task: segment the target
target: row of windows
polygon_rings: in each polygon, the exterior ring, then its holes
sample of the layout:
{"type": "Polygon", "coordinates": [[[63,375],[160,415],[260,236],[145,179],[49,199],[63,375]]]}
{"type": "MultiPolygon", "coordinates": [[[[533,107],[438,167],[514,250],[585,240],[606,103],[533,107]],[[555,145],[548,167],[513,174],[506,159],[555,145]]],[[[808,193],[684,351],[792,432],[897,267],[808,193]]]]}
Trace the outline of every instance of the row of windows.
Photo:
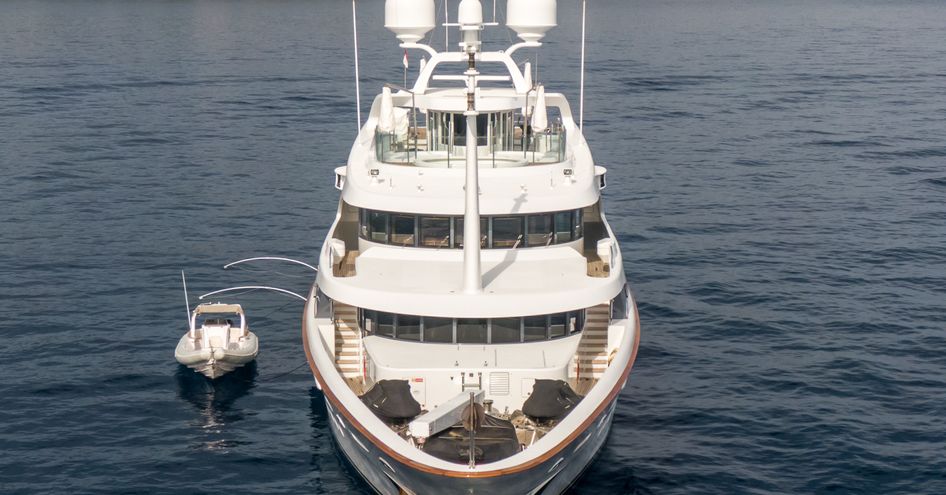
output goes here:
{"type": "MultiPolygon", "coordinates": [[[[400,246],[435,248],[463,248],[464,217],[444,216],[427,216],[362,209],[360,213],[360,236],[369,241],[400,246]]],[[[582,237],[582,209],[542,214],[481,217],[481,235],[480,244],[482,248],[507,249],[553,245],[577,240],[582,237]]]]}
{"type": "Polygon", "coordinates": [[[544,315],[508,318],[445,318],[404,315],[360,309],[358,314],[361,327],[367,334],[407,341],[439,343],[474,344],[499,344],[542,341],[563,337],[581,332],[584,326],[585,314],[584,310],[544,315]]]}

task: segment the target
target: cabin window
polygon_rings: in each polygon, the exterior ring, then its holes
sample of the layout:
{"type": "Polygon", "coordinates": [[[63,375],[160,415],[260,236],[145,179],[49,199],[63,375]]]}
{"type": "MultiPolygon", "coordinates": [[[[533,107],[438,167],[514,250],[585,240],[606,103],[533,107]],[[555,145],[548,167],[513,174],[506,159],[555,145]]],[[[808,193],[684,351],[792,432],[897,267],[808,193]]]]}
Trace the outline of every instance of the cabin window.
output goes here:
{"type": "Polygon", "coordinates": [[[424,317],[424,335],[423,342],[446,343],[453,343],[453,319],[446,318],[424,317]]]}
{"type": "Polygon", "coordinates": [[[547,318],[544,314],[540,316],[528,316],[524,318],[524,342],[531,342],[545,340],[547,339],[547,318]]]}
{"type": "Polygon", "coordinates": [[[569,334],[579,333],[583,329],[584,317],[584,310],[581,311],[575,311],[567,313],[567,324],[566,329],[569,334]]]}
{"type": "Polygon", "coordinates": [[[492,219],[492,238],[491,247],[501,249],[511,249],[523,246],[523,217],[518,216],[516,217],[497,217],[492,219]]]}
{"type": "Polygon", "coordinates": [[[376,334],[380,336],[395,338],[395,315],[391,313],[379,312],[377,314],[378,321],[376,334]]]}
{"type": "Polygon", "coordinates": [[[532,247],[539,246],[546,246],[552,244],[553,238],[552,215],[530,215],[528,218],[528,234],[527,238],[528,246],[532,247]]]}
{"type": "Polygon", "coordinates": [[[573,211],[566,211],[564,212],[559,212],[554,215],[554,220],[555,234],[554,243],[560,243],[569,242],[575,238],[573,234],[574,225],[573,224],[573,211]]]}
{"type": "Polygon", "coordinates": [[[368,237],[372,242],[387,243],[388,241],[388,214],[384,212],[370,211],[368,214],[368,237]]]}
{"type": "Polygon", "coordinates": [[[421,217],[420,222],[420,246],[434,248],[442,248],[450,246],[450,217],[421,217]]]}
{"type": "Polygon", "coordinates": [[[391,244],[402,246],[414,246],[415,234],[415,216],[411,215],[397,214],[391,214],[391,244]]]}
{"type": "Polygon", "coordinates": [[[483,318],[462,318],[458,319],[394,314],[371,310],[360,309],[358,318],[362,329],[368,334],[407,341],[422,342],[464,344],[507,344],[525,342],[535,342],[561,338],[579,333],[584,329],[586,310],[579,310],[547,315],[487,319],[483,318]]]}
{"type": "MultiPolygon", "coordinates": [[[[456,240],[455,247],[462,248],[464,240],[464,219],[461,217],[457,217],[455,221],[454,235],[456,240]]],[[[480,234],[481,235],[480,244],[481,248],[487,248],[487,243],[489,228],[489,219],[486,217],[481,217],[480,234]]]]}
{"type": "Polygon", "coordinates": [[[521,332],[521,328],[522,318],[498,318],[491,320],[491,332],[490,343],[496,344],[511,343],[516,343],[520,342],[522,337],[521,332]]]}
{"type": "Polygon", "coordinates": [[[566,313],[557,313],[549,315],[549,338],[553,339],[566,336],[566,313]]]}
{"type": "Polygon", "coordinates": [[[624,319],[627,317],[628,307],[628,296],[626,287],[611,301],[611,320],[624,319]]]}
{"type": "Polygon", "coordinates": [[[487,319],[457,319],[457,343],[464,344],[487,344],[487,319]]]}
{"type": "Polygon", "coordinates": [[[573,229],[574,235],[573,239],[579,239],[583,237],[583,210],[579,209],[580,210],[575,210],[573,217],[573,223],[574,227],[573,229]]]}
{"type": "MultiPolygon", "coordinates": [[[[464,218],[457,216],[428,216],[366,210],[361,210],[359,231],[362,238],[373,242],[400,246],[434,248],[463,248],[464,218]]],[[[481,234],[480,242],[481,248],[504,249],[545,246],[576,241],[582,238],[582,218],[581,209],[545,214],[527,215],[482,216],[480,228],[481,234]]]]}
{"type": "Polygon", "coordinates": [[[376,331],[377,323],[377,312],[372,310],[362,310],[361,315],[361,326],[364,331],[368,333],[373,333],[376,331]]]}
{"type": "Polygon", "coordinates": [[[421,317],[413,315],[398,315],[397,319],[396,334],[396,338],[401,340],[420,341],[421,325],[421,317]]]}

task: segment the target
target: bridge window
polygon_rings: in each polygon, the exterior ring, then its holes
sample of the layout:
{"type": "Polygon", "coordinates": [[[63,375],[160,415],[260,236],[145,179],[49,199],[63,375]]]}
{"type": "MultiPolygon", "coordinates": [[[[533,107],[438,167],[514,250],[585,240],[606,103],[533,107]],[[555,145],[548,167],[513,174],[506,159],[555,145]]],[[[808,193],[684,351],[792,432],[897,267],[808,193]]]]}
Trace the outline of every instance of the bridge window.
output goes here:
{"type": "Polygon", "coordinates": [[[488,319],[484,318],[463,318],[459,319],[396,314],[364,309],[359,309],[359,322],[365,334],[401,340],[417,342],[457,344],[505,344],[525,342],[536,342],[565,337],[581,332],[584,326],[585,310],[579,310],[547,315],[488,319]]]}
{"type": "Polygon", "coordinates": [[[402,246],[414,246],[415,242],[415,229],[416,217],[413,215],[395,214],[390,215],[391,221],[391,244],[402,246]]]}
{"type": "Polygon", "coordinates": [[[566,335],[566,324],[567,314],[563,313],[558,313],[549,315],[549,338],[554,339],[554,338],[563,337],[566,335]]]}
{"type": "MultiPolygon", "coordinates": [[[[457,217],[453,220],[455,225],[454,232],[455,241],[454,245],[458,248],[463,248],[464,236],[464,219],[461,217],[457,217]]],[[[480,244],[481,248],[486,248],[487,244],[489,228],[489,219],[486,217],[481,217],[480,234],[481,235],[480,244]]]]}
{"type": "Polygon", "coordinates": [[[450,247],[450,242],[451,234],[450,230],[451,226],[451,221],[450,217],[420,217],[420,247],[441,248],[450,247]]]}
{"type": "Polygon", "coordinates": [[[388,215],[383,212],[369,211],[367,214],[367,238],[374,242],[387,243],[388,241],[388,215]]]}
{"type": "Polygon", "coordinates": [[[454,343],[453,326],[453,320],[449,318],[443,318],[427,317],[423,319],[424,321],[424,342],[445,343],[454,343]]]}
{"type": "Polygon", "coordinates": [[[491,320],[491,343],[497,344],[510,343],[515,343],[520,342],[522,338],[521,331],[522,318],[499,318],[491,320]]]}
{"type": "Polygon", "coordinates": [[[553,215],[528,215],[528,228],[527,245],[531,247],[536,246],[545,246],[550,245],[554,241],[552,223],[553,215]]]}
{"type": "Polygon", "coordinates": [[[514,216],[512,217],[497,217],[492,219],[492,240],[491,247],[500,249],[511,249],[523,246],[523,216],[514,216]]]}
{"type": "Polygon", "coordinates": [[[488,335],[487,319],[457,319],[457,343],[464,344],[486,344],[488,335]]]}
{"type": "Polygon", "coordinates": [[[421,333],[421,317],[413,315],[397,315],[396,336],[397,339],[404,340],[419,341],[421,333]]]}
{"type": "Polygon", "coordinates": [[[547,318],[544,314],[540,316],[528,316],[524,318],[524,341],[529,342],[545,340],[547,339],[547,318]]]}
{"type": "MultiPolygon", "coordinates": [[[[433,248],[463,248],[464,220],[462,216],[432,216],[397,213],[361,209],[359,235],[368,241],[399,246],[433,248]]],[[[527,247],[540,247],[576,241],[582,238],[582,210],[526,215],[482,216],[480,246],[485,249],[513,249],[527,247]]]]}

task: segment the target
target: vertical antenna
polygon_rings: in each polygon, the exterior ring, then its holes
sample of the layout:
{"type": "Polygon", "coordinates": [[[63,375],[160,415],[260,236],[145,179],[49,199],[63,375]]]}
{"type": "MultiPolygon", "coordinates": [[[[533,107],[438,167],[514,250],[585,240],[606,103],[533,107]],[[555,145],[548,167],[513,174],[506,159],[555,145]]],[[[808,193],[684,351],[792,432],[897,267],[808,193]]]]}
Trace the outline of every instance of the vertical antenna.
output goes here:
{"type": "Polygon", "coordinates": [[[184,290],[186,307],[187,311],[186,310],[187,317],[188,327],[190,327],[190,313],[189,300],[187,292],[186,284],[186,280],[183,269],[181,271],[182,281],[184,290]]]}
{"type": "Polygon", "coordinates": [[[360,133],[361,125],[360,93],[359,55],[357,29],[356,4],[356,0],[352,0],[353,37],[354,39],[355,71],[356,106],[357,108],[356,112],[358,121],[356,134],[360,133]]]}
{"type": "Polygon", "coordinates": [[[581,55],[581,65],[580,88],[580,109],[579,128],[583,131],[584,100],[585,63],[586,26],[586,0],[582,0],[582,32],[581,55]]]}
{"type": "Polygon", "coordinates": [[[493,0],[493,17],[492,22],[495,23],[497,22],[496,7],[497,9],[497,0],[493,0]]]}
{"type": "Polygon", "coordinates": [[[444,18],[445,26],[444,24],[445,34],[445,51],[448,52],[450,51],[449,38],[449,27],[445,24],[449,24],[449,5],[448,0],[444,0],[444,12],[445,16],[444,18]]]}

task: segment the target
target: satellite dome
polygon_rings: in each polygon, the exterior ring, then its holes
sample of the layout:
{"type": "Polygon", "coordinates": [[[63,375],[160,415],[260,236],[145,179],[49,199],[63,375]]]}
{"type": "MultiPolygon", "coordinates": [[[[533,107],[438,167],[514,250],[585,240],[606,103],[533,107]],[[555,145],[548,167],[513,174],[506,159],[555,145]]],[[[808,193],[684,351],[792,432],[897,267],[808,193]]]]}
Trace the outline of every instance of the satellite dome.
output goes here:
{"type": "Polygon", "coordinates": [[[507,9],[507,24],[509,28],[515,31],[523,41],[537,41],[543,38],[546,32],[557,25],[557,0],[508,0],[507,9]]]}
{"type": "Polygon", "coordinates": [[[435,27],[435,9],[434,0],[385,0],[385,27],[395,33],[398,39],[406,43],[416,43],[435,27]]]}

